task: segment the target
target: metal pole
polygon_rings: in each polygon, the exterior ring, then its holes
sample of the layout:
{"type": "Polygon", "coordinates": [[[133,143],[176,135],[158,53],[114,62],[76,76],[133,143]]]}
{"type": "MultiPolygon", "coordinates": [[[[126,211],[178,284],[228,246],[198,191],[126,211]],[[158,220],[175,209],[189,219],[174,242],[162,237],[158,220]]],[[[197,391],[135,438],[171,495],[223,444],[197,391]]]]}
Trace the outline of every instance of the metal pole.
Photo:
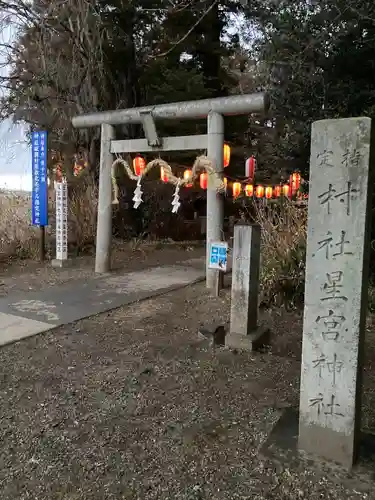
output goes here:
{"type": "Polygon", "coordinates": [[[44,262],[45,260],[46,251],[45,246],[45,226],[39,226],[40,229],[39,234],[39,258],[40,262],[44,262]]]}
{"type": "Polygon", "coordinates": [[[106,124],[101,124],[101,131],[100,162],[98,211],[95,270],[96,273],[105,273],[110,271],[110,259],[112,231],[112,195],[111,168],[113,161],[113,156],[110,152],[111,141],[115,138],[114,128],[110,125],[106,124]]]}
{"type": "MultiPolygon", "coordinates": [[[[206,252],[206,287],[214,290],[217,283],[217,275],[218,271],[209,268],[209,262],[210,244],[214,241],[222,241],[223,237],[224,205],[223,196],[217,192],[214,188],[210,186],[210,175],[208,181],[207,197],[206,252]]],[[[208,154],[208,158],[213,160],[215,169],[221,176],[223,172],[223,165],[224,161],[223,157],[224,139],[224,119],[222,115],[212,111],[208,116],[208,154]]]]}

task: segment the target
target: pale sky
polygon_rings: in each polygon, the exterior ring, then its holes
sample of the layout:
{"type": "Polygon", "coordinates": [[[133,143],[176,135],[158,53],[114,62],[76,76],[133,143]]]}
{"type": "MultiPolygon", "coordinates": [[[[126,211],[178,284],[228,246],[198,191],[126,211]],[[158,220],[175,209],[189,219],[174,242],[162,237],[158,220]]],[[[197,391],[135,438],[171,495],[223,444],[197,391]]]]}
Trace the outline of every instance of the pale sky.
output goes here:
{"type": "MultiPolygon", "coordinates": [[[[4,188],[14,190],[24,190],[31,191],[32,187],[31,164],[31,148],[26,139],[26,126],[13,124],[11,120],[4,120],[0,125],[0,188],[4,188]]],[[[5,44],[11,44],[13,31],[9,25],[0,30],[0,41],[5,44]]],[[[8,73],[9,69],[5,64],[7,54],[0,50],[0,73],[3,77],[8,73]]],[[[5,89],[0,89],[2,95],[5,89]]]]}
{"type": "Polygon", "coordinates": [[[0,124],[0,188],[4,188],[12,190],[22,190],[31,191],[32,186],[31,165],[31,147],[26,140],[25,133],[25,127],[19,125],[15,125],[10,121],[6,120],[0,124]]]}

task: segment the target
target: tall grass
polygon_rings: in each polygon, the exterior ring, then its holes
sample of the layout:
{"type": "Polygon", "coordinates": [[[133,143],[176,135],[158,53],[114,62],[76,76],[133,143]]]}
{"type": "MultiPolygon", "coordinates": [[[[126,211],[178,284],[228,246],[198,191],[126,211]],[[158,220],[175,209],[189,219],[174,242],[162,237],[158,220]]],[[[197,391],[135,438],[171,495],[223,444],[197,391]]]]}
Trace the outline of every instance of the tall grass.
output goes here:
{"type": "Polygon", "coordinates": [[[261,291],[260,296],[261,304],[267,307],[284,304],[289,307],[294,307],[303,301],[305,273],[307,216],[307,207],[301,207],[284,198],[276,203],[261,203],[245,202],[240,211],[242,219],[246,221],[259,224],[261,228],[261,270],[260,283],[261,291]]]}
{"type": "Polygon", "coordinates": [[[68,217],[69,221],[70,235],[69,240],[73,242],[77,253],[82,253],[92,248],[95,243],[97,218],[98,196],[98,188],[94,182],[90,178],[82,185],[71,193],[70,192],[69,213],[68,217]]]}
{"type": "Polygon", "coordinates": [[[307,207],[299,207],[285,199],[280,205],[276,205],[271,210],[265,206],[258,206],[255,212],[255,222],[259,224],[262,230],[261,267],[261,295],[263,304],[268,306],[284,304],[290,306],[297,305],[303,301],[305,277],[306,244],[307,228],[307,207]]]}
{"type": "Polygon", "coordinates": [[[0,262],[12,258],[36,257],[38,249],[37,230],[31,226],[30,213],[31,202],[28,196],[15,194],[0,191],[0,262]]]}
{"type": "MultiPolygon", "coordinates": [[[[38,229],[31,225],[31,196],[0,192],[0,261],[5,261],[11,259],[37,259],[39,252],[38,229]]],[[[77,187],[70,193],[68,207],[68,240],[76,253],[82,253],[94,245],[96,232],[97,204],[97,188],[93,182],[89,181],[77,187]]],[[[46,229],[46,236],[47,252],[53,256],[55,251],[55,199],[54,194],[52,190],[49,202],[49,225],[46,229]]]]}

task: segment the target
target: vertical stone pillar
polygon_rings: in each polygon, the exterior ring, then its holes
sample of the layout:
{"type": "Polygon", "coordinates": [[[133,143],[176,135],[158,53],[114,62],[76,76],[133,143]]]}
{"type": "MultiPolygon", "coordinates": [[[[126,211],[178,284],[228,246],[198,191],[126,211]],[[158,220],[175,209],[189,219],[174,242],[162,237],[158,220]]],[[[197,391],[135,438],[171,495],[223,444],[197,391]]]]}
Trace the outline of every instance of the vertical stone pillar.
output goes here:
{"type": "Polygon", "coordinates": [[[369,187],[371,120],[367,117],[319,121],[312,124],[306,275],[300,403],[299,448],[307,452],[339,463],[350,468],[356,459],[360,429],[362,356],[367,302],[369,240],[371,201],[369,194],[369,187]]]}
{"type": "MultiPolygon", "coordinates": [[[[219,270],[210,269],[209,264],[211,242],[223,241],[224,204],[223,195],[218,193],[213,185],[211,174],[208,178],[207,201],[206,236],[206,287],[214,291],[216,288],[219,270]]],[[[207,147],[207,153],[209,158],[213,160],[215,170],[218,175],[222,175],[223,171],[224,127],[224,120],[223,116],[215,112],[211,112],[208,116],[207,121],[208,142],[207,147]]]]}
{"type": "Polygon", "coordinates": [[[112,164],[114,160],[114,156],[111,152],[111,142],[115,136],[113,126],[104,123],[101,127],[100,172],[99,175],[99,191],[98,210],[97,227],[96,248],[95,273],[105,273],[110,271],[111,244],[112,236],[112,191],[111,170],[112,164]]]}
{"type": "Polygon", "coordinates": [[[234,226],[234,239],[232,265],[232,289],[231,300],[230,331],[226,338],[226,346],[240,349],[251,350],[264,341],[265,334],[269,332],[257,326],[258,313],[259,278],[260,266],[260,253],[261,231],[260,226],[240,223],[234,226]]]}

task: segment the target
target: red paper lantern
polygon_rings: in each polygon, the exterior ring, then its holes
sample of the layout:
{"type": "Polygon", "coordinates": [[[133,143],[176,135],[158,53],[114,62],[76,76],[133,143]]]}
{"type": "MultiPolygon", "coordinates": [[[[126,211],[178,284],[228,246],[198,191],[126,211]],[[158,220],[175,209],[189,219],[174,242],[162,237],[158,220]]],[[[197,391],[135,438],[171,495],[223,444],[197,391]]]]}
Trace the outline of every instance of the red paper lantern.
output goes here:
{"type": "Polygon", "coordinates": [[[61,182],[63,177],[62,173],[62,169],[61,165],[57,165],[55,169],[55,174],[56,180],[57,182],[61,182]]]}
{"type": "Polygon", "coordinates": [[[224,144],[223,158],[224,162],[224,168],[228,166],[230,162],[231,150],[229,145],[228,144],[224,144]]]}
{"type": "Polygon", "coordinates": [[[227,190],[228,180],[226,177],[224,177],[223,182],[224,182],[225,190],[227,190]]]}
{"type": "Polygon", "coordinates": [[[200,176],[200,187],[205,190],[206,188],[207,190],[208,178],[208,174],[206,173],[202,173],[200,176]]]}
{"type": "Polygon", "coordinates": [[[300,187],[301,177],[299,173],[298,172],[294,172],[291,176],[291,181],[290,183],[292,187],[292,191],[294,192],[298,191],[299,187],[300,187]]]}
{"type": "Polygon", "coordinates": [[[260,185],[256,186],[256,197],[258,198],[262,198],[264,195],[264,186],[260,185]]]}
{"type": "Polygon", "coordinates": [[[192,170],[190,169],[188,169],[184,171],[184,180],[188,183],[184,185],[187,187],[191,187],[192,185],[192,170]]]}
{"type": "Polygon", "coordinates": [[[252,197],[254,193],[254,186],[251,184],[247,184],[245,187],[245,195],[249,197],[252,197]]]}
{"type": "Polygon", "coordinates": [[[143,171],[145,170],[146,164],[146,163],[144,158],[140,156],[136,156],[133,160],[133,168],[136,175],[138,176],[142,175],[143,171]]]}
{"type": "Polygon", "coordinates": [[[249,179],[253,180],[254,179],[256,164],[256,160],[253,156],[249,158],[248,158],[245,163],[245,176],[249,179]]]}
{"type": "Polygon", "coordinates": [[[164,167],[160,167],[160,175],[162,182],[167,183],[168,181],[168,176],[164,169],[164,167]]]}
{"type": "Polygon", "coordinates": [[[78,164],[75,164],[73,170],[73,175],[76,177],[80,175],[84,167],[78,164]]]}
{"type": "Polygon", "coordinates": [[[239,196],[241,192],[241,183],[237,182],[234,182],[233,185],[232,190],[233,188],[233,197],[235,198],[239,196]]]}
{"type": "Polygon", "coordinates": [[[277,198],[281,196],[281,187],[282,186],[279,185],[275,186],[274,191],[274,196],[277,198]]]}
{"type": "Polygon", "coordinates": [[[284,184],[286,185],[283,185],[282,190],[284,196],[287,197],[290,195],[290,186],[288,184],[284,184]]]}
{"type": "Polygon", "coordinates": [[[265,197],[268,199],[272,198],[272,195],[273,191],[271,186],[267,186],[265,190],[265,197]]]}

